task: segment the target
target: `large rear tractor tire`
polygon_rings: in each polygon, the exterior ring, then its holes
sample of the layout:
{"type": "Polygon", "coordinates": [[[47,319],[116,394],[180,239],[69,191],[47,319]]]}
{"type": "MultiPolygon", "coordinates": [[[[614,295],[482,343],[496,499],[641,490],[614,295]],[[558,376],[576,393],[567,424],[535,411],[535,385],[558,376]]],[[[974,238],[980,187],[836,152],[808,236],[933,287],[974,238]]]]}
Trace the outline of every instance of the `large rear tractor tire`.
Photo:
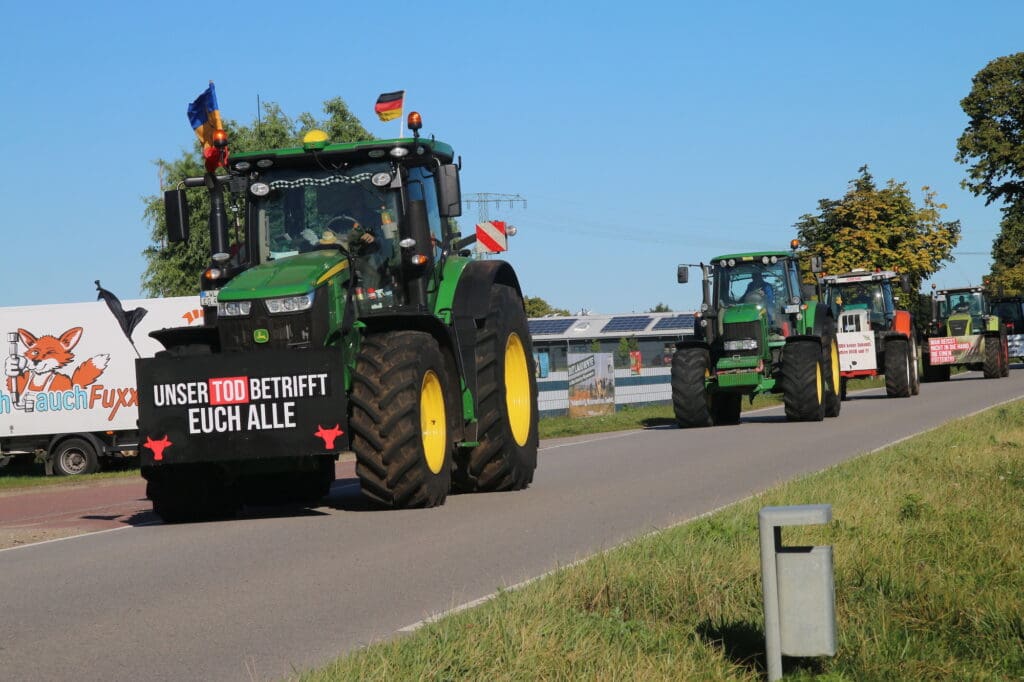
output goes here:
{"type": "Polygon", "coordinates": [[[512,287],[494,284],[491,289],[488,314],[477,334],[476,353],[478,388],[479,444],[470,450],[460,452],[456,464],[454,484],[457,490],[464,492],[508,491],[525,489],[532,481],[537,464],[538,434],[537,392],[535,370],[527,319],[522,300],[512,287]]]}
{"type": "Polygon", "coordinates": [[[821,342],[812,339],[802,340],[788,341],[784,348],[782,360],[782,384],[786,418],[792,421],[822,421],[825,414],[824,398],[826,392],[822,357],[821,342]]]}
{"type": "Polygon", "coordinates": [[[1002,369],[1003,347],[999,336],[986,335],[982,341],[984,345],[983,362],[982,367],[983,375],[986,379],[993,378],[999,378],[1003,376],[1002,369]]]}
{"type": "Polygon", "coordinates": [[[676,421],[681,428],[705,427],[714,425],[710,395],[706,388],[706,380],[710,372],[710,353],[705,347],[678,348],[672,357],[671,382],[673,408],[676,421]]]}
{"type": "Polygon", "coordinates": [[[353,387],[350,395],[351,415],[350,421],[351,445],[356,457],[356,472],[363,494],[381,505],[392,508],[425,508],[443,504],[451,488],[452,451],[451,420],[453,413],[451,381],[438,343],[429,333],[415,331],[397,331],[367,336],[363,340],[353,373],[353,387]]]}
{"type": "Polygon", "coordinates": [[[824,411],[825,417],[838,417],[841,409],[843,392],[839,353],[837,340],[834,334],[829,334],[825,339],[823,347],[823,367],[827,385],[824,398],[824,411]]]}
{"type": "Polygon", "coordinates": [[[1008,338],[1005,328],[1001,330],[1000,339],[1000,343],[1002,351],[1001,358],[1001,366],[1000,377],[1006,377],[1009,375],[1010,365],[1008,338]]]}
{"type": "Polygon", "coordinates": [[[62,476],[71,476],[94,473],[100,470],[98,455],[94,446],[87,440],[80,438],[68,438],[57,445],[51,454],[52,469],[54,474],[62,476]]]}
{"type": "Polygon", "coordinates": [[[906,398],[912,396],[911,351],[909,342],[902,338],[892,338],[885,341],[884,358],[884,366],[886,393],[888,397],[906,398]]]}

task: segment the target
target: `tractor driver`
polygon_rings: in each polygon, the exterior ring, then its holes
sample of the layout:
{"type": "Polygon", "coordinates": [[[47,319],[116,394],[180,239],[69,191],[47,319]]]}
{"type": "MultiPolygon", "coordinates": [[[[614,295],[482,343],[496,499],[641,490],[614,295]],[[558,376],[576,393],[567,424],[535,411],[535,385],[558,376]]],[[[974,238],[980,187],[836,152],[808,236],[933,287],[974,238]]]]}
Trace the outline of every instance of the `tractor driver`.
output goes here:
{"type": "Polygon", "coordinates": [[[743,302],[756,303],[762,302],[767,313],[769,327],[774,326],[775,296],[774,289],[771,284],[765,281],[760,270],[755,270],[752,274],[751,280],[743,296],[743,302]]]}
{"type": "Polygon", "coordinates": [[[380,266],[382,262],[382,237],[378,230],[348,214],[331,218],[325,227],[321,243],[342,243],[356,261],[356,269],[361,287],[377,288],[381,286],[380,266]]]}
{"type": "Polygon", "coordinates": [[[957,313],[965,313],[970,312],[971,306],[964,295],[960,295],[953,309],[957,313]]]}

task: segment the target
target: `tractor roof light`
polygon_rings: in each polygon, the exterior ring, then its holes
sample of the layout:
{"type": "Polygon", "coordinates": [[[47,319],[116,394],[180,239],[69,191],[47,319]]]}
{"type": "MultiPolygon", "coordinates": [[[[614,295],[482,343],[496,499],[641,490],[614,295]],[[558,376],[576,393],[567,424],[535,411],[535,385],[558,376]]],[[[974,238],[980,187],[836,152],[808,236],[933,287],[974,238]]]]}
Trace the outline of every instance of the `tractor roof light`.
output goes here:
{"type": "Polygon", "coordinates": [[[409,153],[409,149],[405,147],[394,147],[389,152],[392,157],[399,158],[406,157],[409,153]]]}
{"type": "Polygon", "coordinates": [[[222,129],[216,129],[213,134],[213,146],[219,149],[228,146],[228,136],[226,131],[222,129]]]}
{"type": "Polygon", "coordinates": [[[413,133],[415,138],[419,138],[419,131],[422,127],[422,119],[420,113],[413,111],[407,115],[407,124],[409,128],[413,133]]]}
{"type": "Polygon", "coordinates": [[[304,151],[319,150],[325,148],[329,143],[329,136],[325,131],[317,129],[312,129],[305,134],[303,138],[303,147],[304,151]]]}
{"type": "Polygon", "coordinates": [[[800,243],[799,239],[795,239],[791,240],[790,245],[791,250],[795,250],[799,248],[800,244],[800,243]]]}

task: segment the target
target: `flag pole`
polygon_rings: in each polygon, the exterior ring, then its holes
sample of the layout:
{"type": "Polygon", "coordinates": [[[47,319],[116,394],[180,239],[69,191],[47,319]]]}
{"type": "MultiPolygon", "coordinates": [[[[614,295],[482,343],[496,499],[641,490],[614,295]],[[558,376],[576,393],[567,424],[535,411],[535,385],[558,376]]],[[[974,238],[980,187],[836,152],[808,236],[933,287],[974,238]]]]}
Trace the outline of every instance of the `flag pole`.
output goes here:
{"type": "Polygon", "coordinates": [[[399,139],[404,138],[404,114],[405,104],[406,92],[404,89],[402,92],[402,112],[399,117],[400,121],[400,132],[399,139]]]}

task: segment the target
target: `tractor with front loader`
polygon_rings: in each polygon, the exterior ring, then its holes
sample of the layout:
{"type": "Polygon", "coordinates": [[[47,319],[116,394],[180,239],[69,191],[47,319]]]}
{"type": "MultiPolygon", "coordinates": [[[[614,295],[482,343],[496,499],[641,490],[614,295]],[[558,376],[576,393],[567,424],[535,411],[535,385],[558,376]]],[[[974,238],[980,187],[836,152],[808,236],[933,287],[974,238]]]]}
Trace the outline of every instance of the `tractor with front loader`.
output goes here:
{"type": "Polygon", "coordinates": [[[980,370],[985,378],[997,378],[1009,376],[1009,354],[1007,330],[998,315],[992,313],[987,294],[982,286],[942,289],[933,288],[931,299],[932,320],[926,332],[923,345],[922,381],[949,381],[951,374],[951,368],[957,366],[976,371],[980,370]]]}
{"type": "Polygon", "coordinates": [[[475,239],[456,233],[453,219],[461,213],[458,164],[448,143],[419,137],[420,116],[413,112],[407,122],[415,137],[333,144],[322,131],[307,133],[301,147],[238,153],[203,177],[187,179],[164,195],[170,242],[188,239],[189,187],[206,187],[210,206],[211,264],[201,277],[206,323],[201,327],[166,329],[152,334],[165,348],[156,358],[137,361],[141,471],[156,513],[169,523],[230,516],[244,504],[313,503],[329,492],[339,454],[353,451],[362,494],[391,509],[442,505],[449,493],[525,489],[533,480],[538,444],[534,360],[519,280],[507,261],[472,259],[466,247],[475,239]],[[236,219],[227,220],[227,206],[237,208],[236,219]]]}
{"type": "Polygon", "coordinates": [[[841,383],[840,394],[845,399],[849,379],[884,375],[887,397],[908,397],[919,394],[918,358],[916,332],[910,311],[898,309],[898,297],[894,294],[893,283],[898,281],[904,293],[912,292],[909,279],[894,271],[871,271],[859,269],[848,273],[824,276],[819,281],[822,293],[820,299],[832,308],[838,323],[837,341],[839,350],[841,383]]]}
{"type": "MultiPolygon", "coordinates": [[[[716,257],[708,264],[701,263],[703,297],[694,336],[678,343],[672,361],[672,398],[676,422],[684,428],[738,423],[743,397],[767,393],[782,393],[787,419],[795,421],[816,421],[839,415],[841,403],[839,394],[840,370],[835,320],[829,307],[814,301],[815,286],[803,284],[795,239],[790,252],[780,251],[732,254],[716,257]]],[[[688,280],[689,265],[679,265],[677,279],[682,284],[688,280]]],[[[819,259],[815,258],[811,269],[820,270],[819,259]]]]}

